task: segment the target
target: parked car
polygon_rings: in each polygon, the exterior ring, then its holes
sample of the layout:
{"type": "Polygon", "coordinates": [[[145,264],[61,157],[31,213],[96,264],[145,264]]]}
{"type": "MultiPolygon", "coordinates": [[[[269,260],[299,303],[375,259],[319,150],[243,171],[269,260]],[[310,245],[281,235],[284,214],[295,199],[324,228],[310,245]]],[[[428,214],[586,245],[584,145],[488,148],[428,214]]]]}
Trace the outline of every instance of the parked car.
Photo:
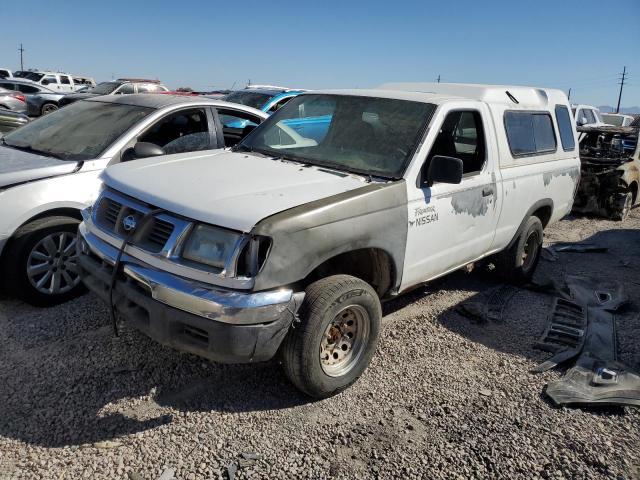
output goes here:
{"type": "Polygon", "coordinates": [[[91,204],[98,194],[100,172],[108,165],[156,155],[214,149],[234,145],[251,130],[239,131],[225,126],[221,120],[247,119],[257,124],[267,117],[263,112],[243,106],[204,98],[161,95],[132,95],[128,96],[104,96],[79,102],[40,118],[0,139],[0,274],[8,291],[32,304],[46,305],[60,302],[79,294],[79,279],[74,250],[76,229],[80,218],[80,210],[91,204]]]}
{"type": "Polygon", "coordinates": [[[296,96],[304,92],[304,90],[296,89],[288,89],[283,87],[269,86],[250,86],[242,90],[234,91],[225,96],[223,100],[245,105],[262,110],[267,113],[272,114],[284,105],[290,100],[296,96]]]}
{"type": "Polygon", "coordinates": [[[19,92],[14,91],[3,88],[0,87],[0,108],[15,111],[19,113],[26,113],[27,109],[26,100],[25,95],[19,92]]]}
{"type": "Polygon", "coordinates": [[[70,94],[60,101],[60,107],[70,104],[79,100],[105,95],[116,95],[142,93],[156,93],[169,92],[168,88],[158,81],[154,80],[138,79],[128,79],[124,78],[113,81],[103,82],[85,92],[70,94]]]}
{"type": "Polygon", "coordinates": [[[90,77],[77,76],[72,76],[75,88],[73,89],[77,92],[88,87],[95,87],[96,83],[94,79],[90,77]]]}
{"type": "Polygon", "coordinates": [[[634,117],[632,115],[628,115],[612,113],[602,113],[601,115],[604,123],[614,126],[619,127],[624,127],[631,126],[632,122],[634,121],[634,117]]]}
{"type": "Polygon", "coordinates": [[[28,116],[38,116],[49,113],[58,109],[58,102],[60,98],[66,94],[55,92],[48,88],[30,81],[21,79],[14,78],[8,79],[0,80],[0,87],[22,93],[25,97],[28,116]]]}
{"type": "Polygon", "coordinates": [[[0,109],[0,137],[6,133],[15,129],[29,122],[29,118],[26,115],[9,110],[4,109],[0,109]]]}
{"type": "Polygon", "coordinates": [[[76,84],[73,76],[67,73],[46,71],[37,71],[30,71],[22,77],[37,84],[45,86],[50,89],[57,92],[72,92],[84,85],[84,83],[77,85],[76,84]]]}
{"type": "Polygon", "coordinates": [[[603,120],[599,109],[593,106],[587,105],[572,105],[572,110],[577,126],[602,126],[607,125],[603,120]]]}
{"type": "Polygon", "coordinates": [[[26,96],[27,106],[27,112],[29,116],[35,117],[52,113],[60,108],[60,101],[68,94],[49,91],[42,91],[41,93],[26,96]]]}
{"type": "Polygon", "coordinates": [[[381,301],[476,261],[493,255],[499,270],[510,280],[523,283],[532,277],[540,256],[544,228],[570,212],[580,168],[575,131],[566,95],[558,90],[497,86],[429,84],[393,84],[374,89],[299,94],[229,151],[178,155],[164,161],[150,160],[112,166],[103,173],[104,189],[92,208],[84,211],[79,231],[79,262],[84,283],[131,325],[161,343],[223,363],[267,361],[279,351],[286,375],[300,390],[314,397],[326,397],[347,388],[363,373],[375,351],[381,323],[381,301]],[[291,128],[322,118],[323,136],[306,137],[291,128]]]}
{"type": "Polygon", "coordinates": [[[580,139],[581,178],[574,205],[574,211],[581,213],[593,213],[619,221],[625,220],[632,207],[640,203],[638,192],[640,183],[640,147],[638,147],[638,128],[631,127],[595,126],[578,127],[580,139]]]}
{"type": "Polygon", "coordinates": [[[4,68],[0,68],[0,79],[5,78],[12,78],[13,76],[11,70],[4,68]]]}

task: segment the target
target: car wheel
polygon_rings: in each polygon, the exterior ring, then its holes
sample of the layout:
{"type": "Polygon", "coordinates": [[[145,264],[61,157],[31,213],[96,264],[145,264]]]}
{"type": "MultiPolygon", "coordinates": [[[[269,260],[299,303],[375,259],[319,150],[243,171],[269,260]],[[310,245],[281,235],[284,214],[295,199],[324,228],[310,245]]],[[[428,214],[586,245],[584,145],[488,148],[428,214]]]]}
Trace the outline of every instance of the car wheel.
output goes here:
{"type": "Polygon", "coordinates": [[[382,313],[379,299],[372,287],[360,279],[346,275],[335,275],[315,282],[307,288],[304,302],[300,310],[300,323],[294,325],[285,339],[281,349],[281,357],[285,373],[293,384],[303,392],[315,398],[324,398],[339,393],[351,385],[359,378],[370,362],[376,348],[381,323],[382,313]]]}
{"type": "Polygon", "coordinates": [[[14,236],[9,245],[4,267],[4,283],[10,293],[30,304],[37,306],[48,306],[64,302],[85,292],[80,280],[76,250],[76,238],[79,221],[73,218],[56,216],[36,220],[22,227],[14,236]]]}
{"type": "Polygon", "coordinates": [[[508,282],[518,284],[523,284],[531,281],[540,258],[540,254],[543,240],[543,229],[541,221],[538,217],[532,216],[527,221],[519,237],[512,247],[505,250],[496,255],[495,261],[497,269],[500,273],[508,282]]]}
{"type": "Polygon", "coordinates": [[[41,115],[46,115],[53,112],[58,110],[59,108],[56,104],[52,103],[45,103],[41,108],[41,115]]]}
{"type": "Polygon", "coordinates": [[[609,215],[612,220],[620,221],[624,221],[628,216],[630,212],[632,206],[633,200],[633,196],[632,192],[626,192],[620,193],[614,195],[611,200],[611,205],[609,209],[609,215]]]}

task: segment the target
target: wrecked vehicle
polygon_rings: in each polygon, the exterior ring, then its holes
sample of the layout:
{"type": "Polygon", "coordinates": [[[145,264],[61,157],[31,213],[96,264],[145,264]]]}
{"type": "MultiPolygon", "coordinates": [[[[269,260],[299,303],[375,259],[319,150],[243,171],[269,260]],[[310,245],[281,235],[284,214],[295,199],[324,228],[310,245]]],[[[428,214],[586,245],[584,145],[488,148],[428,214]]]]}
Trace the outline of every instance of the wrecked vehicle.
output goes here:
{"type": "Polygon", "coordinates": [[[523,87],[441,84],[389,84],[374,90],[348,90],[301,94],[293,98],[230,151],[174,155],[161,162],[144,160],[113,166],[103,172],[104,189],[93,207],[84,211],[79,231],[78,256],[83,283],[108,303],[116,334],[121,319],[160,343],[216,361],[235,363],[266,361],[279,354],[288,378],[303,392],[319,399],[342,391],[358,379],[375,353],[382,317],[381,302],[489,255],[506,278],[521,283],[531,278],[539,260],[544,227],[569,213],[579,175],[577,143],[566,96],[561,91],[523,87]]]}
{"type": "Polygon", "coordinates": [[[632,206],[638,203],[638,186],[640,182],[640,150],[638,146],[638,127],[624,127],[601,126],[597,127],[578,127],[580,137],[581,180],[577,191],[573,210],[579,213],[592,213],[621,221],[627,217],[632,206]]]}

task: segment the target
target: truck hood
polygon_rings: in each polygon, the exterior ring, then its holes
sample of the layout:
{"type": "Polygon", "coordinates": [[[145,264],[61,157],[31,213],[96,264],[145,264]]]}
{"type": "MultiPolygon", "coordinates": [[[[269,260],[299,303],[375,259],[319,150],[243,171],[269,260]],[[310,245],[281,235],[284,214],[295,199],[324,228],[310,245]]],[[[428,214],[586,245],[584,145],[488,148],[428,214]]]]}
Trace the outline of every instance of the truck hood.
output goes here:
{"type": "Polygon", "coordinates": [[[213,153],[183,154],[151,158],[116,165],[107,169],[101,176],[105,184],[121,192],[168,211],[202,222],[247,232],[262,219],[293,207],[354,189],[366,185],[365,180],[359,177],[316,167],[309,167],[245,153],[238,153],[221,150],[213,153]]]}
{"type": "Polygon", "coordinates": [[[66,161],[19,150],[4,146],[0,146],[0,188],[7,187],[16,184],[71,173],[77,168],[77,162],[73,161],[66,161]]]}

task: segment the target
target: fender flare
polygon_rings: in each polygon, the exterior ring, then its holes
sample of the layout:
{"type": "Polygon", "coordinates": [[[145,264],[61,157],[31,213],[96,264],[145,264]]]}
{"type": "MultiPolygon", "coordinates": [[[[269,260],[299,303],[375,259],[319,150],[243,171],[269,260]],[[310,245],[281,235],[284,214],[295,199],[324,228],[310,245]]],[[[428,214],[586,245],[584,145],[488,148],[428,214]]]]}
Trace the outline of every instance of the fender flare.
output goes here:
{"type": "Polygon", "coordinates": [[[541,208],[546,207],[551,208],[551,217],[553,214],[554,207],[552,199],[546,198],[537,201],[531,206],[525,215],[512,239],[509,243],[505,249],[509,249],[515,244],[522,233],[523,230],[527,221],[533,214],[535,212],[541,208]]]}

